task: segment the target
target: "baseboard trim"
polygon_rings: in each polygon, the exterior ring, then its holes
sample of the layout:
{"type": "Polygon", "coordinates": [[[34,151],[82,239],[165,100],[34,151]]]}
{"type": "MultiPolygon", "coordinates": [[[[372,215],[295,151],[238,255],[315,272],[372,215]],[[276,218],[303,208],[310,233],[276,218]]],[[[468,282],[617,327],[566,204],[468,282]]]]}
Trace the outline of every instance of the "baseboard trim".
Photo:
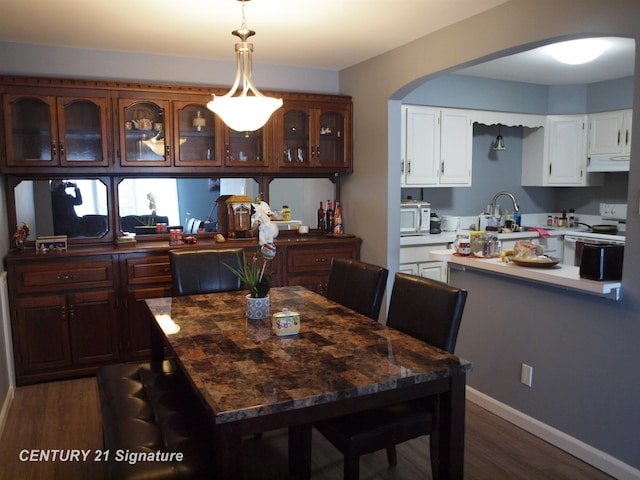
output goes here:
{"type": "Polygon", "coordinates": [[[14,398],[14,386],[9,386],[7,393],[4,400],[2,404],[2,408],[0,410],[0,439],[2,436],[2,434],[7,421],[9,412],[12,402],[14,398]]]}
{"type": "Polygon", "coordinates": [[[469,401],[482,407],[509,422],[540,438],[619,480],[640,480],[640,470],[626,464],[606,453],[596,449],[585,443],[535,419],[468,386],[466,392],[469,401]]]}

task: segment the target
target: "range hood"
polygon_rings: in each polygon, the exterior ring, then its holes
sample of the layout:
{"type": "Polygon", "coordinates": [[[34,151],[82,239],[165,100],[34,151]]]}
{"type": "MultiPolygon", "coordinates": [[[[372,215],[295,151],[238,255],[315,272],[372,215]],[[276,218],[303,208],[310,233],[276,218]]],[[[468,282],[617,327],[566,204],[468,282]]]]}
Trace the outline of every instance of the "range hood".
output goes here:
{"type": "Polygon", "coordinates": [[[630,159],[629,155],[590,155],[587,168],[587,172],[629,172],[630,159]]]}

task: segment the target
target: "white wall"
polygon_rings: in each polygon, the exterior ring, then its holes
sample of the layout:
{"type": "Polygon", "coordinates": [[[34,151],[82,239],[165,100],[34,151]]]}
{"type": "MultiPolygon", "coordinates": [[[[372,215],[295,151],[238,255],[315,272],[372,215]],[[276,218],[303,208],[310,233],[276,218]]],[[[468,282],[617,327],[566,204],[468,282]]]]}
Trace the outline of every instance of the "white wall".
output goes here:
{"type": "MultiPolygon", "coordinates": [[[[512,0],[497,8],[451,26],[341,72],[340,81],[342,94],[352,95],[354,104],[354,175],[343,183],[342,200],[347,204],[356,203],[363,208],[350,222],[350,231],[364,239],[362,250],[363,260],[386,265],[392,279],[399,266],[399,222],[397,216],[400,201],[399,162],[399,101],[418,84],[439,74],[447,73],[466,65],[529,49],[534,44],[550,39],[561,39],[586,33],[634,37],[637,45],[640,39],[640,9],[636,0],[619,0],[614,3],[590,0],[512,0]]],[[[637,208],[640,189],[640,100],[639,49],[636,49],[634,87],[634,131],[628,202],[631,207],[628,219],[622,301],[605,304],[601,310],[585,312],[587,323],[597,322],[601,331],[607,331],[607,337],[593,337],[598,333],[589,329],[564,329],[560,320],[556,330],[547,333],[553,336],[565,335],[568,339],[565,355],[571,358],[585,345],[598,344],[600,349],[589,352],[589,368],[577,375],[568,365],[558,364],[556,374],[568,379],[563,388],[570,389],[569,379],[588,392],[584,399],[585,405],[601,404],[598,416],[590,415],[584,405],[572,405],[568,409],[560,402],[527,400],[529,414],[536,418],[562,418],[553,427],[565,432],[568,424],[577,421],[584,422],[577,439],[625,463],[640,477],[640,458],[637,454],[639,423],[628,416],[640,403],[640,388],[628,389],[634,378],[635,365],[640,364],[640,350],[637,346],[640,332],[640,219],[637,208]],[[621,353],[623,360],[616,371],[607,370],[596,359],[621,353]],[[597,378],[606,378],[626,395],[617,395],[615,388],[599,389],[597,378]],[[543,415],[548,410],[554,411],[551,415],[543,415]]],[[[483,315],[491,315],[491,306],[481,302],[481,306],[466,314],[463,323],[483,315]]],[[[475,355],[467,360],[481,364],[488,359],[475,355]]],[[[513,400],[511,407],[524,410],[522,403],[513,400]]],[[[564,398],[561,388],[555,396],[564,398]]]]}

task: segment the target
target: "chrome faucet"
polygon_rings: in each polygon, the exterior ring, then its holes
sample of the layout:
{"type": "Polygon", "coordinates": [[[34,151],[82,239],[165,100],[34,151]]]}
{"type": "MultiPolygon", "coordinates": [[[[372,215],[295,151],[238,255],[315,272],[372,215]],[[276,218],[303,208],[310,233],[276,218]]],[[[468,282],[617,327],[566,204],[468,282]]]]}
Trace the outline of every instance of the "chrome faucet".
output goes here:
{"type": "Polygon", "coordinates": [[[489,213],[494,216],[495,212],[497,199],[501,196],[508,196],[512,201],[514,209],[514,212],[519,212],[519,207],[515,199],[514,195],[508,192],[504,191],[496,194],[493,198],[491,205],[491,210],[489,213]]]}

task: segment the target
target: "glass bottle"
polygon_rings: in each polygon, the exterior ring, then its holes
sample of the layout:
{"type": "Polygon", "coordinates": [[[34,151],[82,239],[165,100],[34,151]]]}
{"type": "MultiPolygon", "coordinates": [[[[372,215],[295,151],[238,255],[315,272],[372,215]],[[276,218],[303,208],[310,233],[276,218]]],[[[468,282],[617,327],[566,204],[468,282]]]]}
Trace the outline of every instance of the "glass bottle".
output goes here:
{"type": "Polygon", "coordinates": [[[320,205],[317,211],[317,229],[321,231],[325,231],[325,211],[323,207],[323,203],[324,202],[320,201],[320,205]]]}
{"type": "Polygon", "coordinates": [[[331,233],[333,232],[335,218],[332,203],[329,199],[327,202],[326,218],[326,222],[325,227],[326,232],[331,233]]]}

